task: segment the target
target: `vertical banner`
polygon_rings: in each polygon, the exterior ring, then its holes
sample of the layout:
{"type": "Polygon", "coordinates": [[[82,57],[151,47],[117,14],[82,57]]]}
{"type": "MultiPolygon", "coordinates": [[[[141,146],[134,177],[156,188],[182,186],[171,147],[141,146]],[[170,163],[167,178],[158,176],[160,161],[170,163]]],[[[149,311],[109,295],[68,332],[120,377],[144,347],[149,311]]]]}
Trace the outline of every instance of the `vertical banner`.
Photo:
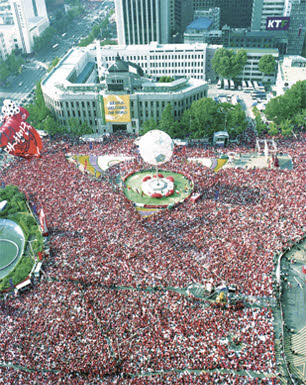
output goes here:
{"type": "Polygon", "coordinates": [[[9,279],[9,281],[12,291],[14,291],[14,287],[12,279],[9,279]]]}
{"type": "Polygon", "coordinates": [[[121,123],[128,123],[131,121],[130,106],[130,95],[105,95],[103,99],[104,99],[104,106],[105,118],[106,122],[121,123]]]}
{"type": "Polygon", "coordinates": [[[43,237],[48,236],[48,232],[46,220],[45,215],[43,209],[41,209],[39,219],[40,225],[42,232],[43,237]]]}

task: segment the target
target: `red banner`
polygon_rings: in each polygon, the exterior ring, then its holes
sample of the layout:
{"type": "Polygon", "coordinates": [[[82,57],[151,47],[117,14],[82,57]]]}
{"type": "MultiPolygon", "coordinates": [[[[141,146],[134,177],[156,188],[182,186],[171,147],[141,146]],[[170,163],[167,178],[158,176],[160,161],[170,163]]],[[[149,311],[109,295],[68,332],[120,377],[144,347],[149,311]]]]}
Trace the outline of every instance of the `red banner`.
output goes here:
{"type": "Polygon", "coordinates": [[[4,114],[3,121],[4,122],[0,128],[0,147],[9,154],[26,158],[36,157],[40,157],[40,152],[42,148],[42,142],[40,137],[36,130],[29,124],[26,121],[29,115],[28,111],[23,108],[24,107],[19,107],[17,113],[11,116],[5,115],[4,114]]]}

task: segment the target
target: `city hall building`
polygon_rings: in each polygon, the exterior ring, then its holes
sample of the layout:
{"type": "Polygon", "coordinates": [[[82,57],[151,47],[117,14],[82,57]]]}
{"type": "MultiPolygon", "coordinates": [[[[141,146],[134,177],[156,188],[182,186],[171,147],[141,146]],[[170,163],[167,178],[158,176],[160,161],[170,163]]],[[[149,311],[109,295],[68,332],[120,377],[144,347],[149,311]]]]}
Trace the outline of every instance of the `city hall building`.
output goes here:
{"type": "Polygon", "coordinates": [[[69,51],[52,71],[46,75],[41,84],[43,94],[46,105],[54,114],[59,124],[69,126],[69,119],[77,119],[81,125],[84,121],[97,133],[107,133],[122,131],[138,134],[144,122],[152,118],[158,122],[166,106],[171,103],[174,119],[179,119],[185,110],[189,108],[193,102],[207,96],[208,85],[204,80],[180,78],[167,83],[157,82],[144,75],[142,68],[133,62],[121,59],[119,55],[115,57],[112,63],[106,68],[102,65],[100,56],[95,49],[77,48],[69,51]]]}

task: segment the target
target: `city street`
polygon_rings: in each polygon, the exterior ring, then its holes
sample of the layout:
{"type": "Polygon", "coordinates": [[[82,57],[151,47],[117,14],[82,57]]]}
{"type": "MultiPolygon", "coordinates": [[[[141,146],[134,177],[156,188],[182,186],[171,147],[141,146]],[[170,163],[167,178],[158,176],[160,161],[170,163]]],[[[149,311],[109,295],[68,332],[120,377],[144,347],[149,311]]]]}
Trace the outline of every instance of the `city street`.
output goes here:
{"type": "Polygon", "coordinates": [[[96,9],[90,11],[72,22],[69,26],[69,28],[64,37],[61,35],[55,36],[52,45],[59,44],[57,48],[49,48],[36,54],[33,58],[28,58],[20,74],[10,77],[9,80],[10,85],[5,88],[0,86],[0,106],[2,106],[4,99],[9,98],[15,100],[19,105],[28,95],[28,101],[31,92],[35,87],[37,82],[46,74],[47,70],[53,59],[57,57],[62,58],[73,46],[77,46],[81,38],[87,37],[95,23],[104,20],[106,14],[112,9],[111,3],[107,3],[99,4],[96,9]],[[105,11],[100,19],[93,20],[93,18],[98,16],[101,10],[105,11]]]}

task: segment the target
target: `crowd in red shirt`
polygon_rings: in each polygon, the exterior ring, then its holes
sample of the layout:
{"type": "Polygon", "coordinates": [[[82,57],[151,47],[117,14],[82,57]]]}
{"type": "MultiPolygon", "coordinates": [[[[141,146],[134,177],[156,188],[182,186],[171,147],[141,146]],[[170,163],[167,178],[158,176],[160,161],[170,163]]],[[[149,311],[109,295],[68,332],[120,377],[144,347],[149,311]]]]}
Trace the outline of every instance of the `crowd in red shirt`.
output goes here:
{"type": "MultiPolygon", "coordinates": [[[[273,257],[302,238],[305,233],[305,194],[303,182],[305,178],[305,141],[284,141],[278,144],[280,150],[292,156],[294,167],[292,171],[275,169],[225,169],[216,174],[210,169],[185,161],[188,156],[214,156],[214,150],[192,147],[186,149],[182,157],[177,153],[164,169],[186,172],[194,182],[195,190],[203,195],[197,203],[187,202],[148,218],[142,218],[125,198],[110,182],[115,177],[144,167],[132,139],[110,137],[106,143],[93,145],[83,144],[74,145],[57,139],[44,142],[43,158],[11,163],[2,173],[1,180],[6,184],[14,184],[27,193],[38,208],[43,207],[49,227],[50,256],[45,258],[43,279],[29,292],[18,297],[10,296],[0,304],[0,347],[0,383],[15,384],[167,384],[279,384],[274,348],[273,315],[270,308],[246,307],[238,309],[234,306],[214,307],[207,301],[179,294],[172,288],[185,288],[191,283],[235,284],[239,293],[245,296],[267,297],[272,295],[273,257]],[[68,143],[71,154],[121,154],[134,156],[134,160],[112,167],[100,181],[81,172],[65,158],[68,143]],[[237,375],[231,371],[255,371],[259,378],[252,379],[244,372],[237,375]],[[186,373],[187,369],[208,371],[191,374],[186,373]],[[167,373],[157,375],[158,370],[167,373]],[[15,366],[5,368],[2,364],[15,366]]],[[[242,146],[234,148],[236,152],[247,152],[242,146]]]]}

